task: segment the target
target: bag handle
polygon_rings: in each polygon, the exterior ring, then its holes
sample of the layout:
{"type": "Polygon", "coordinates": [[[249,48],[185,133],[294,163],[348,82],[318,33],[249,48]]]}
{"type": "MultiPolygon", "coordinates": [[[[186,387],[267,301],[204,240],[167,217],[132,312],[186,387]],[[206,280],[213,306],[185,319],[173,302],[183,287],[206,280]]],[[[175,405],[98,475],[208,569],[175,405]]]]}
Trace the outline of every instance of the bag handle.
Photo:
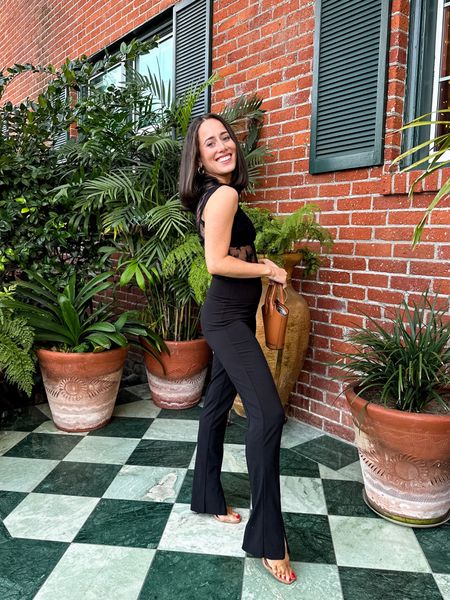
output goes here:
{"type": "Polygon", "coordinates": [[[287,296],[283,287],[282,283],[273,282],[269,281],[269,302],[273,302],[278,299],[280,301],[284,304],[286,302],[287,296]]]}

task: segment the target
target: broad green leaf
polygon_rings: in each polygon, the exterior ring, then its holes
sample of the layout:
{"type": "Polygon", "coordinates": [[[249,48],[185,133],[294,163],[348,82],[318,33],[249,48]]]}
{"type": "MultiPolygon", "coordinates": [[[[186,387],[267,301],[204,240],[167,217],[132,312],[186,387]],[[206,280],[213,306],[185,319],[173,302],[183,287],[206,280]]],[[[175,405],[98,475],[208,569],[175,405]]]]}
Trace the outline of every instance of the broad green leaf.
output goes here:
{"type": "Polygon", "coordinates": [[[73,340],[72,344],[77,345],[81,332],[79,316],[77,312],[67,297],[61,294],[58,298],[59,305],[60,305],[64,321],[71,335],[73,340]]]}

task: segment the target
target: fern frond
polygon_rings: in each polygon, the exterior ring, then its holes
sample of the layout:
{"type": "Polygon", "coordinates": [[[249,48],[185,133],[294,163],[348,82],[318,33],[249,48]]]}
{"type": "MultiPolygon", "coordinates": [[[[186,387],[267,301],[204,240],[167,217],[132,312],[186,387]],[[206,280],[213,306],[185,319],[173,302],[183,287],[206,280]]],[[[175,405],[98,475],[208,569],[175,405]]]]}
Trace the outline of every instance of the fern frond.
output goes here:
{"type": "Polygon", "coordinates": [[[15,384],[20,389],[30,396],[33,384],[33,375],[35,370],[34,357],[31,352],[34,336],[32,328],[28,326],[27,321],[22,318],[12,318],[0,313],[0,371],[8,382],[15,384]]]}
{"type": "Polygon", "coordinates": [[[173,276],[176,272],[182,275],[188,275],[193,263],[199,256],[203,257],[203,249],[201,245],[197,234],[190,234],[185,238],[181,244],[173,249],[167,256],[162,266],[162,271],[164,276],[169,277],[173,276]]]}
{"type": "Polygon", "coordinates": [[[204,303],[208,289],[211,283],[212,277],[207,270],[206,264],[203,256],[197,256],[191,266],[188,277],[190,286],[194,294],[195,300],[200,307],[204,303]]]}

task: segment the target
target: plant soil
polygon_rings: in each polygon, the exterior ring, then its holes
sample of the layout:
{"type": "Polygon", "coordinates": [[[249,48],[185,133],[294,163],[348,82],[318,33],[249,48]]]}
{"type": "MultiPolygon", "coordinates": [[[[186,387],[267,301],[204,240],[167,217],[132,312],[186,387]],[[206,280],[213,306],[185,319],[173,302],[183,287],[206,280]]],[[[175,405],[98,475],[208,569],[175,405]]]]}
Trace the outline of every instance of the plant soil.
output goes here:
{"type": "MultiPolygon", "coordinates": [[[[370,402],[388,408],[393,409],[397,409],[394,399],[384,403],[381,399],[381,392],[379,388],[372,388],[364,391],[361,397],[370,402]]],[[[430,402],[427,406],[425,410],[421,411],[421,414],[450,415],[450,397],[447,395],[447,403],[445,406],[435,401],[430,402]]],[[[359,394],[359,389],[355,387],[355,393],[359,394]]]]}

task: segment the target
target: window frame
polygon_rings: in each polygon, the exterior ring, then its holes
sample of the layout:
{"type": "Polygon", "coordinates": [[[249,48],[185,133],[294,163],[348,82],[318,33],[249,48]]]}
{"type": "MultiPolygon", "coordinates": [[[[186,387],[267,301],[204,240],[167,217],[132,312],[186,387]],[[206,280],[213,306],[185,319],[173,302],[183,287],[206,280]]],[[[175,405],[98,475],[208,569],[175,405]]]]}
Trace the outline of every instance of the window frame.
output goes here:
{"type": "MultiPolygon", "coordinates": [[[[437,17],[439,0],[411,0],[407,69],[404,115],[404,124],[408,123],[417,118],[432,111],[433,94],[435,77],[436,41],[437,17]]],[[[430,126],[405,129],[402,136],[402,153],[430,139],[431,130],[430,126]]],[[[409,166],[418,160],[428,155],[428,148],[424,147],[420,151],[406,157],[402,163],[403,167],[409,166]]]]}

